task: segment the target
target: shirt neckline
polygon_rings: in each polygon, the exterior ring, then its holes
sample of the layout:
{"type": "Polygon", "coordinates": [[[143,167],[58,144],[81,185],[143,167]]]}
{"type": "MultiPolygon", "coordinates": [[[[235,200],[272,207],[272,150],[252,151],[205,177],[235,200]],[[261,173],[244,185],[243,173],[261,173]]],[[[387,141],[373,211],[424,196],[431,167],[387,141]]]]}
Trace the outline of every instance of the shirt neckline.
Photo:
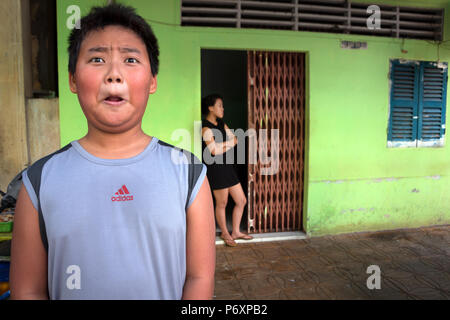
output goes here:
{"type": "Polygon", "coordinates": [[[217,120],[217,125],[213,123],[207,119],[205,119],[205,120],[214,126],[218,127],[219,125],[219,120],[217,120]]]}
{"type": "Polygon", "coordinates": [[[71,144],[74,148],[81,156],[89,161],[99,164],[104,165],[118,165],[116,166],[131,164],[139,161],[143,158],[155,148],[157,143],[159,139],[153,136],[150,142],[144,149],[144,150],[135,156],[128,158],[110,159],[106,159],[95,156],[86,151],[77,140],[72,141],[71,144]]]}

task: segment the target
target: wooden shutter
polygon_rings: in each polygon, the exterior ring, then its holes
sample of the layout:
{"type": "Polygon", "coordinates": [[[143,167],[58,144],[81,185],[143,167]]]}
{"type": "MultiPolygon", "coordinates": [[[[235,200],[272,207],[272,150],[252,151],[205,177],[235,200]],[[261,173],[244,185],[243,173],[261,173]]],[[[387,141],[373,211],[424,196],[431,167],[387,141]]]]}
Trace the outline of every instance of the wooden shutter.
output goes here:
{"type": "Polygon", "coordinates": [[[418,111],[419,89],[419,64],[415,62],[402,62],[398,60],[391,61],[391,71],[390,78],[391,82],[390,105],[389,130],[388,135],[388,146],[399,146],[396,142],[402,142],[401,146],[416,146],[416,141],[418,125],[418,111]],[[410,144],[404,143],[409,141],[410,144]]]}
{"type": "Polygon", "coordinates": [[[415,62],[402,62],[398,60],[391,61],[391,99],[390,106],[389,127],[388,140],[394,147],[396,141],[411,142],[411,146],[416,144],[418,121],[419,82],[419,64],[415,62]]]}
{"type": "Polygon", "coordinates": [[[446,92],[447,84],[447,65],[430,62],[422,62],[420,66],[420,79],[419,102],[418,144],[418,146],[436,146],[443,145],[443,139],[445,131],[446,92]]]}

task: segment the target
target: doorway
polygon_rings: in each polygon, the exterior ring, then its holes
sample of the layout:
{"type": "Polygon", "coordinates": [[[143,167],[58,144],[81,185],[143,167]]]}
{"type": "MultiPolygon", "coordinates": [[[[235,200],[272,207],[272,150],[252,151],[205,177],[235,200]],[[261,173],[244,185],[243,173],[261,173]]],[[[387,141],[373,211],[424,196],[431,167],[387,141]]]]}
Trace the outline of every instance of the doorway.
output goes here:
{"type": "MultiPolygon", "coordinates": [[[[230,129],[247,131],[247,52],[235,50],[216,50],[202,49],[201,54],[201,97],[214,93],[221,95],[224,101],[224,121],[230,129]]],[[[245,194],[247,189],[247,168],[246,164],[238,164],[237,157],[237,152],[234,152],[235,159],[234,163],[234,167],[245,194]]],[[[229,195],[226,211],[226,218],[228,229],[232,231],[232,212],[234,205],[233,199],[229,195]]],[[[241,230],[247,230],[247,207],[246,205],[240,225],[241,230]]],[[[220,235],[220,229],[216,225],[216,234],[220,235]]]]}
{"type": "MultiPolygon", "coordinates": [[[[302,230],[303,190],[305,138],[305,53],[201,49],[201,97],[218,92],[224,99],[224,122],[233,130],[242,129],[245,133],[254,130],[258,147],[256,162],[252,162],[249,157],[253,150],[249,150],[249,136],[245,141],[245,164],[238,164],[235,151],[235,168],[248,201],[241,222],[241,230],[245,230],[249,233],[266,233],[302,230]],[[267,173],[267,165],[261,163],[261,151],[273,161],[278,161],[273,172],[267,173]],[[272,143],[276,139],[277,151],[272,143]],[[261,132],[266,132],[265,137],[261,132]]],[[[226,211],[227,225],[230,231],[234,203],[230,195],[226,211]]],[[[218,235],[220,230],[216,228],[218,235]]]]}

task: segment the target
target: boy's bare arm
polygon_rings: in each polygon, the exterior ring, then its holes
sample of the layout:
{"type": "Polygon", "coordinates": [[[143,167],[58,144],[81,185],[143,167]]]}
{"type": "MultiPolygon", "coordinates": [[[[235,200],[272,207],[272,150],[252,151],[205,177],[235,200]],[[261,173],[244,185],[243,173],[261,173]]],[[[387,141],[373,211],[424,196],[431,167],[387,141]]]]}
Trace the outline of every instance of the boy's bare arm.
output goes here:
{"type": "Polygon", "coordinates": [[[215,253],[215,231],[214,208],[208,179],[205,177],[204,181],[195,199],[187,211],[187,223],[186,264],[186,279],[183,291],[183,295],[182,299],[186,300],[203,299],[211,299],[213,295],[214,289],[215,253]]]}
{"type": "Polygon", "coordinates": [[[26,190],[23,184],[18,197],[15,213],[11,251],[10,283],[11,291],[11,299],[48,299],[47,270],[47,255],[40,236],[38,214],[32,203],[26,190]]]}

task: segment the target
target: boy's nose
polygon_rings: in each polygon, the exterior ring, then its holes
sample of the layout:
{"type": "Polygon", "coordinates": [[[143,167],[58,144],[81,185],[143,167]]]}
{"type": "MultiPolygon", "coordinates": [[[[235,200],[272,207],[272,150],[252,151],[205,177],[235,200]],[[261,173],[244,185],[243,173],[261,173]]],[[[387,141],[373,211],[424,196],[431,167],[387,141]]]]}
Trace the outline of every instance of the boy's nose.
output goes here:
{"type": "Polygon", "coordinates": [[[107,78],[107,82],[110,83],[116,82],[117,83],[121,83],[122,81],[121,77],[117,76],[113,77],[109,77],[107,78]]]}
{"type": "Polygon", "coordinates": [[[123,77],[121,73],[120,67],[114,62],[113,61],[110,65],[108,70],[106,74],[105,75],[105,79],[107,83],[122,83],[123,81],[123,77]]]}

